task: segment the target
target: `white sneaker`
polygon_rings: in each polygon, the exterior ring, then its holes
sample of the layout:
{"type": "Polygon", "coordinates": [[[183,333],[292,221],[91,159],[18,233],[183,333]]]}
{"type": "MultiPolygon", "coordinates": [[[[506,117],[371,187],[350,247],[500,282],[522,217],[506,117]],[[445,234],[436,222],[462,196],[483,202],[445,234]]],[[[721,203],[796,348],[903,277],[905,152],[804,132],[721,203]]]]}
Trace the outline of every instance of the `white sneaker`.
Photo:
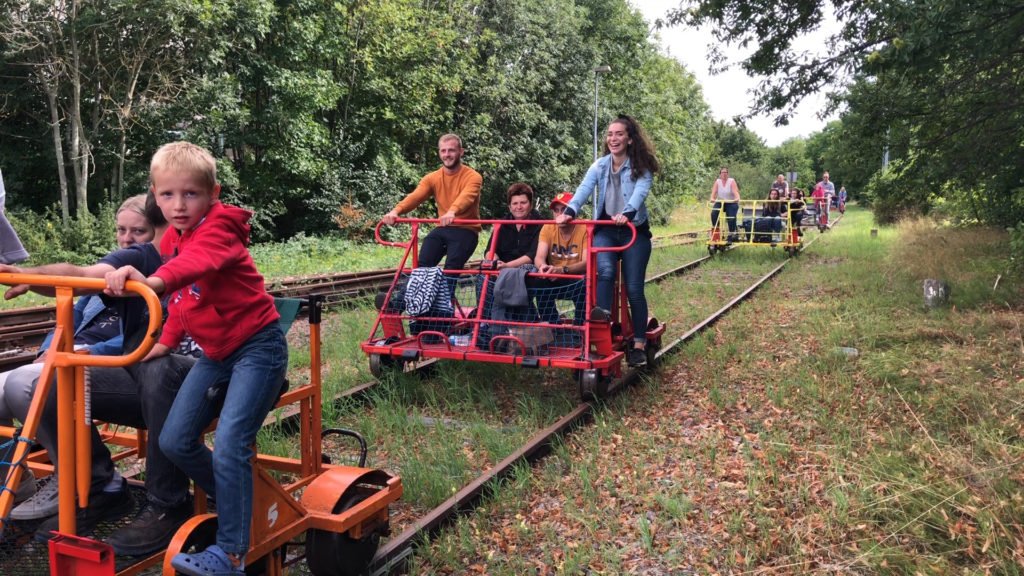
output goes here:
{"type": "Polygon", "coordinates": [[[51,475],[45,483],[36,491],[35,495],[15,507],[10,514],[10,518],[16,520],[29,520],[45,518],[57,514],[59,509],[58,484],[56,475],[51,475]]]}
{"type": "MultiPolygon", "coordinates": [[[[36,492],[36,479],[31,470],[23,466],[20,482],[16,490],[14,490],[14,504],[16,505],[32,497],[36,492]]],[[[9,469],[7,464],[0,465],[0,483],[5,479],[9,469]]]]}

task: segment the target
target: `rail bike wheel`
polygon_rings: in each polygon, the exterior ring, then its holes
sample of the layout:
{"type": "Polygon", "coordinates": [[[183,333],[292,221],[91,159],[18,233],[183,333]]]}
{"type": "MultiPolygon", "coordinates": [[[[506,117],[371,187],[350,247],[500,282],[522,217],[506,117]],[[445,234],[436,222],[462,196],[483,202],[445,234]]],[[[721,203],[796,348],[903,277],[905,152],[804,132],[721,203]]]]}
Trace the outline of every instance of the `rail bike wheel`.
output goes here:
{"type": "Polygon", "coordinates": [[[596,369],[588,369],[580,371],[578,380],[581,398],[584,400],[591,400],[606,396],[608,389],[608,379],[604,376],[596,369]]]}
{"type": "Polygon", "coordinates": [[[646,367],[649,369],[654,369],[657,365],[658,362],[657,353],[661,348],[661,338],[655,341],[648,341],[648,342],[645,348],[646,358],[646,367]]]}
{"type": "Polygon", "coordinates": [[[383,356],[379,354],[373,353],[369,355],[369,366],[371,374],[376,378],[380,379],[387,373],[393,370],[397,364],[391,356],[383,356]]]}
{"type": "MultiPolygon", "coordinates": [[[[357,576],[365,574],[379,546],[380,534],[376,531],[357,540],[345,533],[337,533],[323,530],[311,529],[306,534],[306,557],[307,565],[314,576],[357,576]]],[[[352,508],[370,496],[370,493],[362,492],[342,494],[334,508],[334,513],[340,513],[352,508]]]]}

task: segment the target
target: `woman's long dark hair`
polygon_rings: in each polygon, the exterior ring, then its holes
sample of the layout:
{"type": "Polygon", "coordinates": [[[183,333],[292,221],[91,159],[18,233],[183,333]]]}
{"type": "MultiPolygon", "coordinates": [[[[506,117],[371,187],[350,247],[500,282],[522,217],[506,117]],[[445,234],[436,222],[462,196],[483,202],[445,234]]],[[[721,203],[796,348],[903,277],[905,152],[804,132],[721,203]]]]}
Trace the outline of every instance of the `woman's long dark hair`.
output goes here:
{"type": "MultiPolygon", "coordinates": [[[[632,142],[627,148],[627,154],[630,160],[632,174],[635,179],[639,178],[644,172],[649,171],[652,175],[658,172],[660,167],[652,145],[644,130],[634,118],[625,114],[619,114],[609,125],[616,123],[622,123],[626,128],[628,136],[632,142]]],[[[607,143],[605,143],[605,155],[609,153],[607,143]]]]}

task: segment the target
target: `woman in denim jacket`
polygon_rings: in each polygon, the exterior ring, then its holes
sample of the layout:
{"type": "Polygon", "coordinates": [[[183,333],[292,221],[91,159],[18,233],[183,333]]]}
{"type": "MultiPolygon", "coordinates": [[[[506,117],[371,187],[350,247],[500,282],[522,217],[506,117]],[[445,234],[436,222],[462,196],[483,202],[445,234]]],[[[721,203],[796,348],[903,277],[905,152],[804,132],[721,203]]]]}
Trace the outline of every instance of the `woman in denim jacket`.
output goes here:
{"type": "Polygon", "coordinates": [[[651,235],[647,210],[644,203],[659,165],[652,146],[640,125],[631,116],[619,115],[606,129],[605,154],[591,165],[564,213],[555,219],[559,224],[573,219],[596,189],[598,194],[595,219],[612,221],[618,226],[600,226],[595,229],[593,247],[610,247],[627,245],[632,233],[623,225],[631,221],[637,230],[636,240],[630,248],[622,252],[600,252],[597,258],[597,304],[600,309],[591,313],[592,318],[597,314],[607,315],[607,311],[611,309],[616,268],[621,257],[623,279],[631,310],[634,339],[634,346],[626,352],[629,366],[643,366],[646,362],[646,331],[648,319],[648,307],[644,291],[644,282],[651,251],[651,235]]]}

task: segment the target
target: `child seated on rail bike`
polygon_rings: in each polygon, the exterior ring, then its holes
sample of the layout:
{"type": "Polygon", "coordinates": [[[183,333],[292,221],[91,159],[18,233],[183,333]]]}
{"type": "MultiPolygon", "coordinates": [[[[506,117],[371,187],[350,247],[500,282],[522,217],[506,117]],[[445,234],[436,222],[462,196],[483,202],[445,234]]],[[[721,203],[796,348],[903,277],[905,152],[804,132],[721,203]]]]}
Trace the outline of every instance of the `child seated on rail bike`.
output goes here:
{"type": "MultiPolygon", "coordinates": [[[[560,224],[548,224],[541,229],[534,266],[543,274],[580,274],[586,271],[585,257],[589,248],[589,240],[585,226],[566,221],[560,224]]],[[[586,293],[584,280],[573,278],[543,278],[532,283],[536,297],[537,308],[543,322],[558,325],[561,321],[555,300],[566,299],[573,301],[574,306],[573,325],[582,325],[585,319],[586,293]]],[[[562,215],[574,195],[569,192],[559,192],[551,202],[550,208],[555,218],[562,215]]],[[[556,334],[556,343],[569,346],[576,345],[573,331],[556,334]]]]}
{"type": "Polygon", "coordinates": [[[168,321],[159,340],[146,359],[168,354],[188,333],[205,352],[189,373],[176,397],[159,438],[160,447],[199,487],[217,499],[218,525],[215,544],[196,554],[178,553],[170,562],[177,571],[192,576],[244,573],[244,558],[249,546],[253,493],[252,448],[257,433],[281,391],[287,365],[287,344],[278,322],[279,316],[248,251],[250,212],[220,203],[215,160],[206,150],[185,141],[162,145],[151,161],[151,185],[157,204],[175,230],[164,237],[160,252],[170,259],[148,278],[129,265],[107,274],[107,294],[124,296],[126,280],[142,281],[158,294],[170,293],[168,321]],[[218,415],[220,411],[213,452],[202,441],[203,432],[218,415]]]}

